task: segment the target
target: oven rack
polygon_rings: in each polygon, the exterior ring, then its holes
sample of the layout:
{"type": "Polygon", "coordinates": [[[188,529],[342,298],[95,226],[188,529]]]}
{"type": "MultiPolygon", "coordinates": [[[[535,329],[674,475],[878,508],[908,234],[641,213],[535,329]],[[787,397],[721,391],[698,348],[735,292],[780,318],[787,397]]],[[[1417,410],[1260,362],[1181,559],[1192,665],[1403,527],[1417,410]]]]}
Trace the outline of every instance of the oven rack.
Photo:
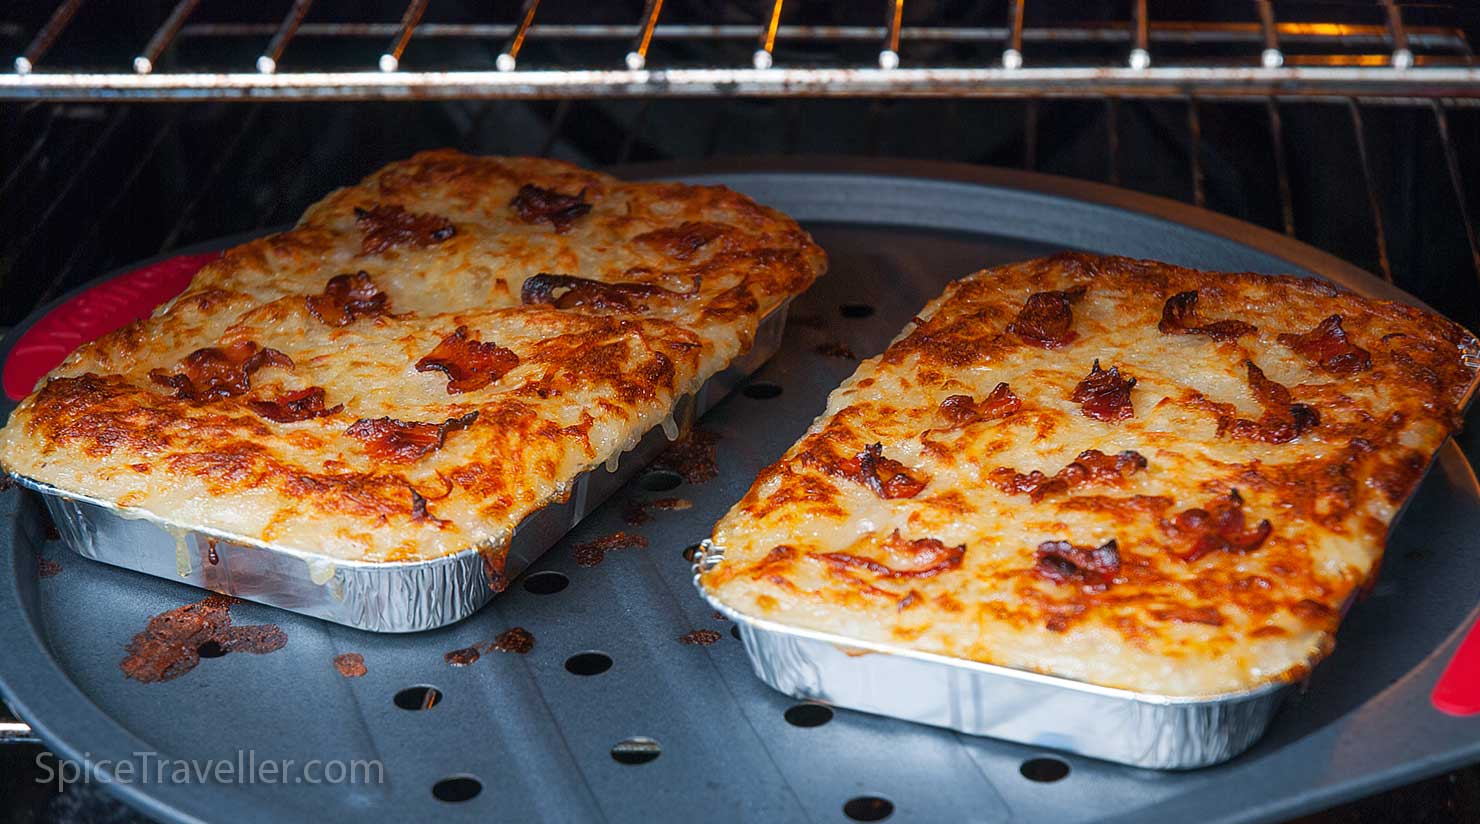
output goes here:
{"type": "Polygon", "coordinates": [[[152,32],[136,44],[120,43],[118,64],[95,66],[54,59],[54,48],[96,11],[97,0],[61,0],[49,17],[33,23],[0,22],[0,41],[15,44],[9,72],[0,73],[0,100],[354,100],[359,99],[767,96],[872,97],[905,96],[1000,97],[1301,97],[1480,98],[1480,72],[1471,43],[1480,25],[1477,12],[1454,3],[1334,2],[1285,20],[1269,0],[1216,4],[1215,19],[1154,18],[1146,0],[1131,0],[1124,18],[1086,22],[1060,20],[1065,0],[1008,0],[995,16],[952,23],[928,18],[933,7],[919,0],[891,0],[842,23],[789,22],[816,9],[800,0],[748,0],[746,23],[665,15],[665,0],[646,0],[641,15],[611,20],[614,8],[581,8],[583,20],[549,19],[541,0],[529,0],[502,19],[428,20],[429,0],[405,1],[399,20],[318,19],[313,0],[280,0],[278,20],[218,19],[199,10],[200,0],[176,0],[151,18],[152,32]],[[526,47],[596,45],[617,46],[611,62],[569,58],[525,60],[526,47]],[[313,56],[325,41],[369,43],[363,59],[344,65],[319,65],[313,56]],[[941,51],[955,46],[972,52],[962,60],[942,60],[941,51]],[[184,46],[210,56],[204,63],[179,55],[184,46]],[[687,50],[679,61],[664,53],[671,46],[687,50]]]}

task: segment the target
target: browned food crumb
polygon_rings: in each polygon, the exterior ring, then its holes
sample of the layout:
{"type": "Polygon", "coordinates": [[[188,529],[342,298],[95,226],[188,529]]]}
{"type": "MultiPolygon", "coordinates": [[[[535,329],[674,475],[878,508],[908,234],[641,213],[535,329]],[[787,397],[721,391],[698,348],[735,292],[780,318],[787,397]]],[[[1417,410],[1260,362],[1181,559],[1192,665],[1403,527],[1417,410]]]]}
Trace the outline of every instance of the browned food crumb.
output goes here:
{"type": "Polygon", "coordinates": [[[669,497],[646,501],[634,498],[627,500],[623,508],[623,519],[630,525],[639,525],[653,519],[650,510],[679,511],[688,509],[692,507],[692,502],[683,498],[669,497]]]}
{"type": "Polygon", "coordinates": [[[47,559],[38,555],[37,558],[37,577],[43,579],[53,577],[62,571],[62,565],[58,562],[47,559]]]}
{"type": "Polygon", "coordinates": [[[577,565],[584,567],[593,567],[601,563],[607,552],[619,549],[632,548],[645,548],[649,544],[645,537],[623,531],[615,533],[580,544],[575,545],[571,550],[577,565]]]}
{"type": "Polygon", "coordinates": [[[719,632],[708,629],[700,629],[689,632],[679,638],[680,643],[687,645],[709,646],[721,640],[722,636],[719,632]]]}
{"type": "Polygon", "coordinates": [[[723,620],[728,621],[727,617],[717,611],[713,611],[713,617],[717,620],[723,620]]]}
{"type": "Polygon", "coordinates": [[[817,346],[815,351],[825,356],[851,360],[856,360],[857,357],[851,348],[839,341],[827,341],[817,346]]]}
{"type": "Polygon", "coordinates": [[[449,665],[456,666],[467,666],[477,661],[480,657],[479,645],[475,645],[451,651],[444,654],[444,659],[449,665]]]}
{"type": "Polygon", "coordinates": [[[356,653],[345,653],[334,657],[333,662],[334,666],[341,676],[348,678],[362,677],[368,672],[362,654],[356,653]]]}
{"type": "Polygon", "coordinates": [[[535,641],[533,634],[523,627],[514,627],[498,635],[492,644],[491,649],[496,651],[520,654],[529,653],[533,648],[535,641]]]}
{"type": "Polygon", "coordinates": [[[126,676],[146,684],[171,680],[195,668],[200,662],[200,649],[209,644],[223,653],[238,652],[265,654],[281,649],[288,641],[286,634],[274,624],[233,627],[229,611],[236,599],[213,593],[203,600],[162,613],[151,618],[144,631],[137,634],[126,646],[127,657],[119,664],[126,676]]]}
{"type": "Polygon", "coordinates": [[[701,483],[712,479],[718,475],[715,445],[719,439],[719,434],[696,427],[667,447],[652,464],[654,468],[671,470],[682,476],[686,483],[701,483]]]}

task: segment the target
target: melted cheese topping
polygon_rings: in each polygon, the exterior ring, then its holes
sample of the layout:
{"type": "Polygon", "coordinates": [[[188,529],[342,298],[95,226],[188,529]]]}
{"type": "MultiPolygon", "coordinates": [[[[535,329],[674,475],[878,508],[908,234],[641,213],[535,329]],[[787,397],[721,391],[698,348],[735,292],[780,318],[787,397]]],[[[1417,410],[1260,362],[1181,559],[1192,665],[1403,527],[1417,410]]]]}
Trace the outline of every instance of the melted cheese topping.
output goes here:
{"type": "Polygon", "coordinates": [[[310,207],[295,229],[237,246],[196,275],[187,291],[153,316],[78,349],[17,408],[0,436],[0,466],[11,472],[192,526],[348,559],[379,561],[426,559],[477,546],[500,547],[523,517],[564,494],[575,476],[630,447],[687,393],[749,347],[759,319],[825,271],[825,256],[795,222],[723,187],[628,183],[552,160],[479,157],[436,150],[392,165],[310,207]],[[219,384],[193,354],[208,347],[241,358],[264,347],[282,354],[224,368],[219,384]],[[578,296],[574,287],[520,298],[527,279],[546,272],[599,282],[578,296]],[[630,284],[604,293],[601,283],[630,284]]]}
{"type": "Polygon", "coordinates": [[[1314,279],[1197,272],[1149,261],[1062,255],[973,274],[948,286],[882,355],[866,362],[830,396],[826,411],[715,528],[712,539],[724,559],[700,579],[709,595],[742,614],[856,639],[1063,676],[1097,684],[1179,696],[1207,695],[1297,678],[1326,653],[1348,598],[1373,578],[1389,524],[1457,419],[1470,375],[1458,350],[1474,342],[1464,330],[1429,312],[1355,295],[1314,279]],[[1030,294],[1061,290],[1072,314],[1067,342],[1048,349],[1015,332],[1030,294]],[[1131,378],[1129,418],[1095,419],[1073,396],[1096,362],[1131,378]],[[1199,323],[1240,320],[1252,330],[1222,325],[1209,333],[1169,334],[1158,330],[1169,297],[1195,290],[1199,323]],[[1306,334],[1336,314],[1351,344],[1368,355],[1322,361],[1331,351],[1298,350],[1292,335],[1306,334]],[[1291,393],[1267,420],[1246,361],[1291,393]],[[1019,403],[973,420],[951,396],[965,395],[978,411],[1004,381],[1019,403]],[[1083,472],[1086,449],[1113,457],[1130,450],[1145,459],[1142,469],[1130,458],[1108,476],[1083,472]],[[1257,441],[1240,433],[1313,412],[1320,421],[1291,437],[1292,428],[1257,441]],[[1035,471],[1068,481],[1035,494],[1005,480],[1035,471]],[[872,482],[854,459],[880,443],[872,482]]]}

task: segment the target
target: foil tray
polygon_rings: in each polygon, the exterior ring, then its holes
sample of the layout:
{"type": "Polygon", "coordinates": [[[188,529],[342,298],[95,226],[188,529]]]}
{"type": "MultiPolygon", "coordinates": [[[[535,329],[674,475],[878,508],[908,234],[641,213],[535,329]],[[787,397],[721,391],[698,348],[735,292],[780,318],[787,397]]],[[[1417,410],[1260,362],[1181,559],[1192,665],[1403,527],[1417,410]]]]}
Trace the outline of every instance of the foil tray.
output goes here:
{"type": "MultiPolygon", "coordinates": [[[[730,607],[703,587],[700,575],[724,563],[724,548],[705,538],[694,555],[692,585],[710,606],[734,622],[756,675],[769,686],[790,696],[1014,742],[1058,750],[1147,769],[1193,769],[1225,762],[1257,743],[1297,682],[1274,682],[1246,690],[1197,697],[1171,696],[1115,688],[818,631],[751,616],[730,607]]],[[[1459,406],[1465,412],[1480,389],[1480,347],[1473,339],[1461,358],[1475,373],[1459,406]]],[[[1393,517],[1394,525],[1404,516],[1418,491],[1451,441],[1446,440],[1430,459],[1418,484],[1393,517]]],[[[1340,608],[1343,618],[1358,599],[1355,592],[1340,608]]]]}
{"type": "MultiPolygon", "coordinates": [[[[490,581],[483,551],[475,547],[435,559],[398,562],[343,560],[301,549],[257,541],[234,534],[177,523],[168,518],[78,494],[16,474],[16,482],[40,494],[67,546],[82,557],[361,629],[379,632],[418,632],[458,622],[480,609],[497,594],[490,581]]],[[[566,498],[537,509],[516,526],[502,559],[504,582],[514,579],[571,529],[662,452],[668,444],[770,358],[781,345],[789,305],[783,302],[759,322],[751,348],[702,384],[696,393],[679,397],[666,422],[649,430],[631,450],[615,457],[615,467],[598,465],[572,479],[566,498]]]]}
{"type": "MultiPolygon", "coordinates": [[[[854,370],[857,358],[875,355],[945,282],[975,269],[1069,248],[1152,257],[1201,268],[1319,275],[1372,295],[1403,298],[1390,284],[1289,238],[1179,203],[1087,183],[1007,170],[909,161],[787,158],[725,160],[627,170],[629,176],[728,185],[799,219],[831,256],[831,273],[794,301],[779,353],[697,424],[713,436],[718,476],[657,493],[639,479],[595,510],[488,606],[462,622],[416,634],[370,633],[245,601],[231,609],[236,624],[275,623],[290,639],[277,653],[213,657],[173,682],[140,685],[119,672],[125,646],[151,617],[201,598],[195,587],[78,558],[46,535],[45,509],[29,491],[0,492],[0,694],[60,758],[114,766],[142,750],[173,759],[349,759],[376,759],[385,766],[384,783],[116,782],[95,786],[159,820],[272,822],[373,817],[386,820],[845,822],[889,815],[887,822],[1246,823],[1283,820],[1480,761],[1480,714],[1462,717],[1436,710],[1430,694],[1476,617],[1480,574],[1480,488],[1466,456],[1480,457],[1480,413],[1472,412],[1462,440],[1446,445],[1407,513],[1394,525],[1378,584],[1341,624],[1334,653],[1284,699],[1265,735],[1242,755],[1200,770],[1153,770],[791,698],[758,680],[745,646],[692,586],[692,547],[822,410],[827,393],[854,370]],[[488,641],[516,625],[537,638],[529,654],[488,653],[470,667],[449,667],[443,653],[488,641]],[[644,537],[649,546],[612,552],[596,567],[581,565],[570,548],[620,530],[644,537]],[[692,504],[632,525],[624,505],[668,495],[692,504]],[[331,662],[343,653],[363,654],[367,674],[344,679],[331,662]],[[431,709],[407,709],[396,697],[440,693],[431,709]],[[446,801],[433,793],[449,784],[479,793],[446,801]],[[707,647],[679,641],[704,630],[707,647]]],[[[55,818],[76,809],[71,787],[50,811],[55,818]]]]}
{"type": "Polygon", "coordinates": [[[1263,735],[1293,683],[1274,683],[1246,691],[1194,698],[1165,696],[1118,689],[814,631],[754,617],[735,611],[701,588],[699,575],[723,563],[723,552],[706,540],[694,563],[694,584],[712,607],[735,622],[756,675],[769,686],[790,696],[960,731],[1152,769],[1189,769],[1221,763],[1248,749],[1263,735]]]}

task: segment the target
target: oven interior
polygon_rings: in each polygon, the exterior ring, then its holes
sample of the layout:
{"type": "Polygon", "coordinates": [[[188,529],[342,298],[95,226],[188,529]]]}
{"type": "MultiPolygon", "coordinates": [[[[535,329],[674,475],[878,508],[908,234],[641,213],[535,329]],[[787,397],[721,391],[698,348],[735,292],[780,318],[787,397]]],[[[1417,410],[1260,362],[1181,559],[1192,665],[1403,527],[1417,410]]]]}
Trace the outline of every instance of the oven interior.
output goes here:
{"type": "MultiPolygon", "coordinates": [[[[0,54],[20,59],[0,89],[0,329],[16,325],[39,307],[102,273],[194,243],[288,223],[326,192],[421,149],[448,145],[474,153],[546,155],[596,167],[665,160],[829,155],[945,161],[1022,169],[1119,186],[1229,215],[1321,248],[1392,282],[1471,329],[1480,328],[1480,82],[1471,45],[1480,34],[1480,9],[1463,3],[1326,2],[1224,3],[915,0],[884,3],[748,2],[495,2],[163,2],[50,2],[14,4],[0,12],[0,54]],[[333,72],[384,73],[387,55],[400,73],[599,74],[558,87],[485,83],[334,87],[333,72]],[[219,87],[207,79],[151,88],[129,83],[194,73],[308,77],[304,92],[245,79],[219,87]],[[768,87],[744,73],[763,63],[797,73],[802,92],[768,87]],[[712,87],[692,78],[716,66],[741,71],[712,87]],[[1015,63],[1028,75],[951,75],[1015,63]],[[1171,74],[1143,82],[1133,74],[1140,60],[1171,74]],[[55,78],[74,77],[75,85],[27,85],[27,78],[55,78]]],[[[1480,803],[1476,777],[1467,770],[1367,802],[1378,804],[1480,803]]],[[[0,760],[22,775],[32,759],[0,746],[0,760]]],[[[1473,425],[1459,437],[1467,456],[1480,456],[1480,436],[1473,425]]],[[[37,805],[60,803],[25,789],[37,805]]]]}

